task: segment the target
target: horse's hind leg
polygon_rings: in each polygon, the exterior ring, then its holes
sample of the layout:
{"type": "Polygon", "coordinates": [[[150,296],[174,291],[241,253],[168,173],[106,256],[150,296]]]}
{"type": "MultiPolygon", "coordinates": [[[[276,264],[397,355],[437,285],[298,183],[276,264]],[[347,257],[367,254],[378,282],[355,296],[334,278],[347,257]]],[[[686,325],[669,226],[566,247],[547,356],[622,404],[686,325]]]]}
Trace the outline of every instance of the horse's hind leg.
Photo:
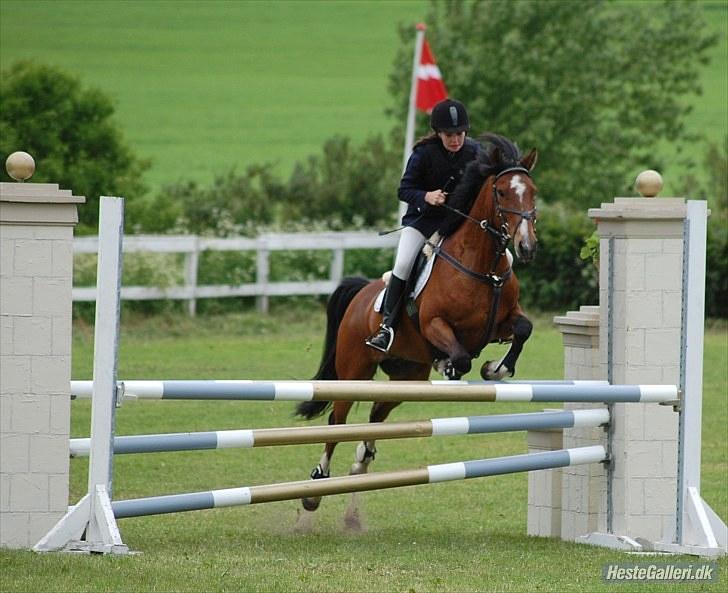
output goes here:
{"type": "MultiPolygon", "coordinates": [[[[367,473],[369,464],[374,460],[376,452],[375,440],[363,440],[358,445],[355,454],[355,460],[349,472],[352,475],[367,473]]],[[[399,402],[378,402],[373,404],[369,419],[369,423],[374,423],[383,422],[392,410],[399,405],[399,402]]]]}
{"type": "MultiPolygon", "coordinates": [[[[383,370],[389,375],[391,380],[426,380],[429,376],[430,368],[428,364],[421,364],[389,359],[382,364],[383,370]]],[[[373,439],[361,441],[358,445],[355,454],[355,459],[350,470],[350,475],[367,473],[370,463],[374,460],[376,453],[376,445],[373,439]]],[[[359,493],[353,493],[344,517],[345,524],[348,529],[358,531],[363,530],[359,501],[359,493]]],[[[370,423],[384,422],[393,409],[400,405],[400,402],[377,402],[373,404],[369,419],[370,423]]]]}
{"type": "Polygon", "coordinates": [[[512,330],[513,339],[510,348],[502,359],[498,361],[488,361],[482,365],[480,373],[482,378],[486,380],[500,380],[507,376],[513,377],[515,373],[516,364],[525,343],[529,338],[531,334],[533,326],[530,320],[521,312],[513,317],[512,330]]]}
{"type": "MultiPolygon", "coordinates": [[[[430,365],[397,359],[387,359],[381,362],[381,369],[394,381],[412,380],[423,381],[429,377],[430,365]]],[[[375,440],[364,440],[357,446],[355,461],[350,470],[350,475],[366,473],[369,465],[374,458],[376,453],[375,440]]],[[[373,404],[369,419],[370,424],[382,422],[386,419],[393,409],[400,405],[400,402],[377,402],[373,404]]]]}
{"type": "MultiPolygon", "coordinates": [[[[314,468],[311,474],[311,479],[317,479],[328,478],[330,475],[330,465],[337,442],[329,442],[325,444],[324,451],[317,466],[314,468]]],[[[354,402],[335,402],[331,413],[328,420],[328,425],[345,424],[347,416],[354,402]]],[[[308,511],[313,511],[317,510],[321,502],[321,497],[305,497],[301,499],[303,508],[308,511]]]]}

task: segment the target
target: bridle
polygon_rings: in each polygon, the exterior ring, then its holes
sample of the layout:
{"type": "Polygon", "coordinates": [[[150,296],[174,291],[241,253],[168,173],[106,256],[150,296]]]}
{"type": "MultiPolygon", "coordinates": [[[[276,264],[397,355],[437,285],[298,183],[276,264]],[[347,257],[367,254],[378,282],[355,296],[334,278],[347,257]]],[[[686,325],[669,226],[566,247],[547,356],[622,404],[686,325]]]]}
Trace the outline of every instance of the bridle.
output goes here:
{"type": "Polygon", "coordinates": [[[471,270],[463,265],[439,246],[428,243],[435,253],[447,261],[457,269],[470,277],[493,286],[501,286],[511,274],[510,266],[505,274],[498,276],[495,272],[500,259],[505,253],[507,244],[512,239],[505,213],[515,214],[520,217],[516,229],[522,220],[536,220],[536,208],[529,210],[518,210],[501,206],[496,184],[499,179],[506,174],[514,172],[520,172],[530,177],[530,171],[525,167],[517,165],[505,169],[496,174],[492,186],[492,193],[496,211],[496,215],[500,222],[500,227],[493,226],[487,218],[480,220],[443,202],[442,207],[476,224],[484,231],[491,234],[494,238],[496,245],[496,254],[490,273],[484,274],[471,270]]]}
{"type": "Polygon", "coordinates": [[[520,166],[515,166],[504,169],[496,175],[493,184],[493,196],[497,214],[501,220],[501,226],[509,227],[508,226],[503,213],[509,213],[519,215],[519,221],[516,227],[519,225],[522,220],[536,220],[536,208],[525,211],[502,207],[499,202],[498,192],[496,188],[496,182],[504,175],[511,172],[519,172],[523,173],[530,178],[530,171],[524,167],[520,166]]]}
{"type": "Polygon", "coordinates": [[[516,229],[522,220],[536,221],[536,208],[529,210],[518,210],[501,206],[496,186],[496,182],[507,173],[520,172],[530,177],[530,171],[523,166],[517,165],[505,169],[496,174],[492,186],[493,198],[496,210],[496,215],[500,222],[499,228],[492,225],[487,218],[480,220],[444,203],[442,207],[476,224],[484,231],[492,235],[496,245],[494,260],[490,272],[485,274],[469,269],[451,255],[442,249],[442,242],[436,245],[427,240],[427,244],[432,248],[434,254],[468,277],[491,286],[494,290],[490,311],[487,318],[486,328],[480,342],[477,355],[491,341],[502,288],[505,283],[512,275],[512,269],[510,265],[504,273],[500,274],[496,273],[499,261],[506,251],[507,244],[512,239],[505,213],[515,214],[520,217],[516,229]]]}

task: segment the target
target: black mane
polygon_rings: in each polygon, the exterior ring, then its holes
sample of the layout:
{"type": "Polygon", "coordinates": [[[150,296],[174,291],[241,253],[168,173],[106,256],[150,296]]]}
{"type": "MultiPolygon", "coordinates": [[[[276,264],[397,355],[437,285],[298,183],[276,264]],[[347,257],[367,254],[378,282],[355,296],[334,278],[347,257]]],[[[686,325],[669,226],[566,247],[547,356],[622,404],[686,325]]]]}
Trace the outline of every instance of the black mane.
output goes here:
{"type": "MultiPolygon", "coordinates": [[[[506,169],[518,165],[522,159],[522,155],[517,145],[505,137],[491,133],[485,133],[477,139],[481,144],[481,149],[477,158],[468,164],[462,178],[453,192],[449,195],[447,204],[451,207],[465,213],[469,212],[485,181],[490,175],[497,174],[506,169]]],[[[447,236],[456,231],[465,219],[461,216],[454,212],[449,212],[438,229],[441,236],[447,236]]]]}

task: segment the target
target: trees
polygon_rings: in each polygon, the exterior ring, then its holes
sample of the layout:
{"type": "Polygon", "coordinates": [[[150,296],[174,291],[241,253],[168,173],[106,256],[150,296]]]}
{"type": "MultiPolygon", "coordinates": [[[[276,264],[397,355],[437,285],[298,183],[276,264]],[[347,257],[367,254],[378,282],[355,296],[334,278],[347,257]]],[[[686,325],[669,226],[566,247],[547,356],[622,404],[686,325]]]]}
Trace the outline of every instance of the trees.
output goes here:
{"type": "MultiPolygon", "coordinates": [[[[687,2],[612,4],[596,0],[535,2],[508,2],[496,0],[454,0],[448,3],[432,1],[427,18],[428,31],[452,96],[464,101],[469,108],[474,132],[496,131],[515,139],[522,148],[539,147],[539,185],[542,200],[584,207],[597,205],[603,197],[623,193],[641,168],[662,168],[654,149],[663,140],[678,149],[689,137],[682,122],[689,109],[683,97],[700,92],[698,64],[706,62],[706,50],[716,39],[705,32],[700,11],[687,2]]],[[[389,111],[400,121],[404,120],[411,73],[412,30],[400,31],[403,42],[389,83],[395,106],[389,111]]]]}
{"type": "MultiPolygon", "coordinates": [[[[15,63],[0,79],[0,153],[7,155],[17,150],[24,150],[33,155],[38,165],[33,182],[53,182],[87,198],[86,204],[79,208],[80,227],[82,231],[97,228],[98,204],[100,194],[123,196],[132,203],[147,191],[140,177],[149,164],[136,158],[123,140],[121,132],[112,119],[114,109],[110,99],[99,90],[83,88],[79,80],[57,68],[24,61],[15,63]]],[[[3,181],[10,181],[3,168],[3,181]]]]}

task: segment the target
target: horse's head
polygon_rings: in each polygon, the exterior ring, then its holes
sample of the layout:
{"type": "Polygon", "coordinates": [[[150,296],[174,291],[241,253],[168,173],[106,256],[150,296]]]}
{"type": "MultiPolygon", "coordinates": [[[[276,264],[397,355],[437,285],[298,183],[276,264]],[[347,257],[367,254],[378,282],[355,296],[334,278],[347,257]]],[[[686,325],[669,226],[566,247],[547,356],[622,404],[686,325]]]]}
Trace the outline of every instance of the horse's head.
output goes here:
{"type": "Polygon", "coordinates": [[[508,164],[493,177],[492,195],[495,212],[493,222],[503,234],[512,237],[514,250],[517,257],[524,261],[530,261],[536,255],[537,241],[535,229],[536,215],[536,202],[537,189],[530,175],[537,161],[537,152],[535,148],[524,157],[508,164]]]}

